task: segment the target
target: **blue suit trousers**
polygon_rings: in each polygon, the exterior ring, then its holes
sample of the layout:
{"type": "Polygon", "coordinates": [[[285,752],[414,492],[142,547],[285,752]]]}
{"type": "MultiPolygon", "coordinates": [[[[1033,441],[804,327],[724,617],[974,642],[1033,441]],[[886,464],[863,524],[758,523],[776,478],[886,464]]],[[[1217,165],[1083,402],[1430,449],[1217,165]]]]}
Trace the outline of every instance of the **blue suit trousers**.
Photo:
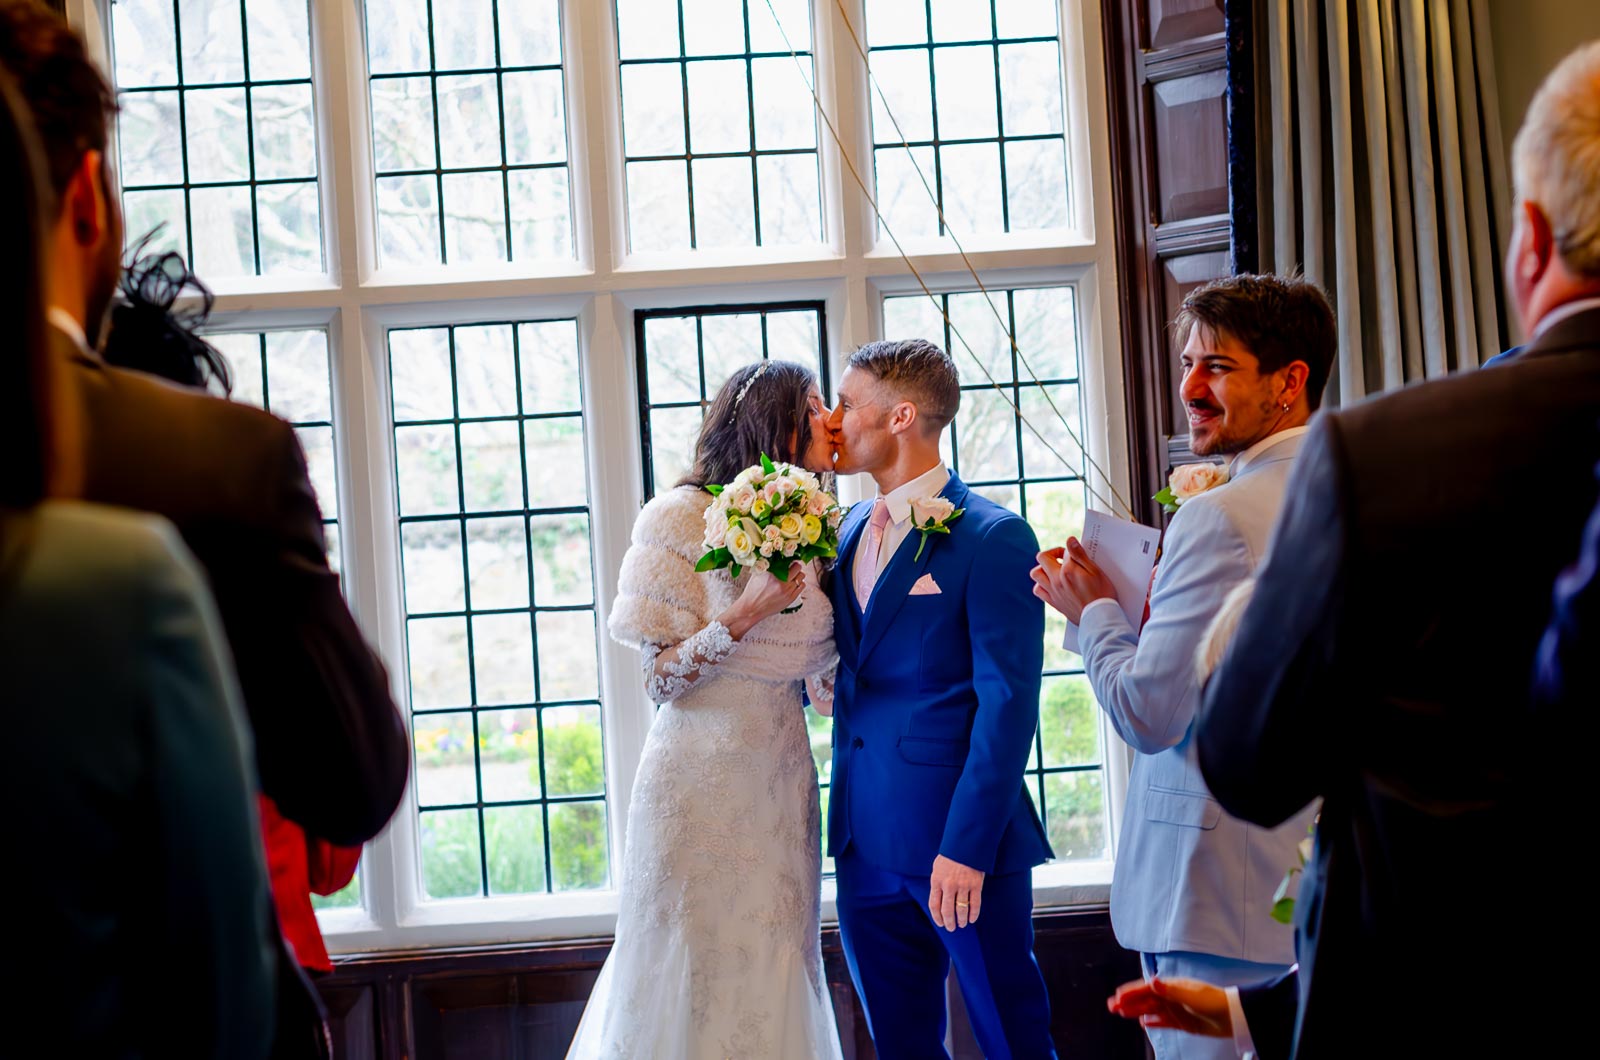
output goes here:
{"type": "Polygon", "coordinates": [[[1041,972],[1033,956],[1031,869],[984,878],[978,923],[950,932],[936,926],[929,910],[930,876],[907,876],[870,865],[851,849],[836,861],[840,928],[850,973],[863,1003],[879,1060],[923,1060],[948,1056],[943,1044],[946,1024],[944,986],[953,963],[976,1037],[987,1060],[1037,1060],[1056,1057],[1050,1034],[1048,997],[1041,972]]]}

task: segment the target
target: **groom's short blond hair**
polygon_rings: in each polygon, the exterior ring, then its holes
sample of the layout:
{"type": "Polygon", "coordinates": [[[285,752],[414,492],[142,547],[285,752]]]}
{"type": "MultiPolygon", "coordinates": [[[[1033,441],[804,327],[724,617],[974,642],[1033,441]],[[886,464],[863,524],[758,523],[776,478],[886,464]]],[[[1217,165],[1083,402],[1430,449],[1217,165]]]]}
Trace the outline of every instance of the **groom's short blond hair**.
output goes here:
{"type": "Polygon", "coordinates": [[[1549,221],[1558,251],[1569,269],[1590,277],[1600,277],[1600,41],[1593,41],[1570,53],[1548,76],[1537,90],[1513,145],[1514,180],[1518,199],[1538,204],[1549,221]]]}
{"type": "Polygon", "coordinates": [[[851,354],[846,366],[868,373],[891,390],[899,400],[910,400],[915,406],[928,434],[937,434],[953,421],[960,404],[960,387],[959,374],[953,359],[937,345],[925,339],[882,340],[864,345],[851,354]]]}

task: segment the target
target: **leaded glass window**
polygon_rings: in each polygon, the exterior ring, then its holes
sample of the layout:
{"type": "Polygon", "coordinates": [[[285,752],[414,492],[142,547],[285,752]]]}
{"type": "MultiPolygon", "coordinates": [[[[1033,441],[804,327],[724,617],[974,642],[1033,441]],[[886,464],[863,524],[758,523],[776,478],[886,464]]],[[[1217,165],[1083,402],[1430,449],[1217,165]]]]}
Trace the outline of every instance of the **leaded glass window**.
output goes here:
{"type": "Polygon", "coordinates": [[[391,330],[388,336],[410,700],[414,738],[423,889],[432,898],[594,889],[609,886],[610,871],[584,425],[576,326],[567,320],[391,330]]]}
{"type": "MultiPolygon", "coordinates": [[[[1069,286],[989,290],[999,316],[980,291],[942,294],[934,301],[922,294],[887,297],[884,302],[884,333],[887,338],[928,337],[953,353],[962,379],[961,408],[945,439],[949,464],[973,490],[1024,516],[1034,528],[1043,548],[1054,547],[1081,528],[1087,499],[1081,475],[1081,456],[1061,425],[1062,416],[1082,438],[1076,291],[1069,286]],[[1014,404],[1052,442],[1048,448],[1015,416],[1014,404]],[[1006,329],[1016,336],[1018,350],[1013,350],[1006,329]]],[[[1058,860],[1099,860],[1109,855],[1099,712],[1078,655],[1063,651],[1064,618],[1046,607],[1045,656],[1039,727],[1027,769],[1028,785],[1058,860]]]]}
{"type": "Polygon", "coordinates": [[[870,70],[874,82],[871,106],[878,203],[885,222],[896,236],[978,235],[1067,227],[1069,212],[1060,45],[1055,0],[866,0],[870,70]]]}
{"type": "Polygon", "coordinates": [[[617,21],[630,246],[636,252],[821,243],[822,237],[817,126],[809,81],[814,79],[808,2],[799,0],[725,0],[617,0],[617,21]]]}
{"type": "Polygon", "coordinates": [[[560,15],[557,0],[386,0],[366,7],[379,259],[387,266],[406,266],[572,259],[573,244],[560,15]]]}
{"type": "Polygon", "coordinates": [[[129,244],[161,227],[153,247],[178,250],[207,281],[243,276],[318,273],[324,269],[318,178],[318,153],[307,0],[120,0],[112,5],[113,67],[118,93],[117,147],[129,244]]]}

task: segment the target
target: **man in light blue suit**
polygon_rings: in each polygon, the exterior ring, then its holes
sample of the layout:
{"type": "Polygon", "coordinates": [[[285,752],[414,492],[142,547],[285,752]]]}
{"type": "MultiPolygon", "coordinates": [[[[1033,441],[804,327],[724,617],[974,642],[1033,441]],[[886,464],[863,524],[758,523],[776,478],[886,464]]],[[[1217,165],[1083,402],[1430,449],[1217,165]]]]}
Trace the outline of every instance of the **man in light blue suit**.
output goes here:
{"type": "MultiPolygon", "coordinates": [[[[1040,555],[1036,592],[1080,627],[1079,640],[1091,686],[1117,733],[1137,752],[1131,774],[1112,889],[1112,922],[1120,944],[1140,952],[1146,977],[1190,977],[1225,986],[1281,977],[1294,960],[1293,930],[1270,917],[1275,890],[1296,856],[1314,812],[1310,807],[1274,830],[1261,829],[1225,814],[1201,778],[1192,734],[1202,689],[1195,656],[1209,625],[1231,590],[1251,577],[1265,555],[1302,437],[1328,378],[1335,347],[1335,321],[1324,294],[1309,282],[1268,276],[1234,276],[1204,286],[1188,295],[1175,321],[1182,345],[1182,397],[1188,412],[1191,450],[1199,456],[1231,455],[1226,483],[1185,499],[1168,528],[1143,631],[1130,626],[1107,579],[1076,540],[1040,555]]],[[[1149,1028],[1158,1059],[1234,1057],[1232,1042],[1149,1028]]]]}
{"type": "Polygon", "coordinates": [[[844,524],[832,591],[840,665],[836,687],[829,851],[836,858],[841,935],[848,964],[881,1059],[946,1057],[944,982],[953,963],[978,1042],[990,1059],[1054,1057],[1045,984],[1033,955],[1031,869],[1052,854],[1022,779],[1037,724],[1044,614],[1028,579],[1038,544],[1026,521],[970,490],[942,464],[938,440],[955,415],[961,393],[955,365],[945,352],[923,340],[871,343],[851,355],[831,422],[840,473],[868,472],[878,484],[878,498],[853,507],[844,524]]]}

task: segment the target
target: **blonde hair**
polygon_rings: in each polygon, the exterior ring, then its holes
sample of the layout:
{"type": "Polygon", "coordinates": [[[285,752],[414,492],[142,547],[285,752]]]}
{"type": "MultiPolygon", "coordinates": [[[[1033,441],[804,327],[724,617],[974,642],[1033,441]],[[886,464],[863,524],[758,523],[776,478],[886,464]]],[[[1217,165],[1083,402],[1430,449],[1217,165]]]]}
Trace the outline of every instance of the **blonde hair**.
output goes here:
{"type": "Polygon", "coordinates": [[[1513,170],[1518,200],[1536,203],[1547,216],[1561,257],[1570,269],[1589,277],[1600,277],[1600,39],[1581,46],[1557,65],[1537,90],[1513,145],[1513,170]]]}

